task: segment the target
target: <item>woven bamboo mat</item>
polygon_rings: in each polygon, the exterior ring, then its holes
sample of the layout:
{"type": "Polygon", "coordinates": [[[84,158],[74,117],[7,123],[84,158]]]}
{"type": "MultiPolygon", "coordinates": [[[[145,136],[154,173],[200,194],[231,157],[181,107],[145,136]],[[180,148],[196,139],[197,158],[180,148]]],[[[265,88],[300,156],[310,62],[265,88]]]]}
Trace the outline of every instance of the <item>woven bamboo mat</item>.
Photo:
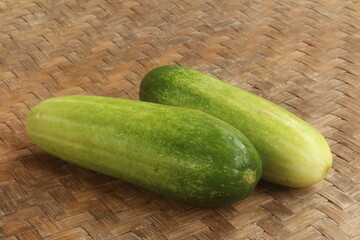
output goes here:
{"type": "Polygon", "coordinates": [[[286,1],[222,1],[88,0],[18,0],[1,0],[0,5],[0,239],[185,239],[189,240],[220,239],[360,239],[360,89],[360,3],[356,1],[286,1]],[[178,64],[202,71],[273,101],[314,125],[327,139],[333,151],[334,161],[332,170],[326,180],[312,187],[297,189],[284,188],[262,181],[251,197],[235,204],[214,209],[199,208],[183,204],[121,181],[68,164],[45,153],[31,142],[24,131],[24,119],[30,108],[41,101],[54,96],[77,94],[98,95],[136,99],[140,82],[146,72],[156,67],[168,64],[178,64]]]}

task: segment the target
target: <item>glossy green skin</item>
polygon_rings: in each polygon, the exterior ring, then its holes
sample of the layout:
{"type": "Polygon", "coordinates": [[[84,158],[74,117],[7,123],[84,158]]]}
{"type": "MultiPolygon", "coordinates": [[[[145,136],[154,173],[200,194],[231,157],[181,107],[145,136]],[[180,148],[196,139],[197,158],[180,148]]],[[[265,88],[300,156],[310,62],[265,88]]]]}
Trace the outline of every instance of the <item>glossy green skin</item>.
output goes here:
{"type": "Polygon", "coordinates": [[[243,199],[251,193],[261,176],[262,164],[257,152],[250,142],[241,132],[224,122],[200,111],[157,104],[122,99],[88,96],[68,96],[48,99],[31,110],[26,121],[27,132],[33,141],[46,151],[68,162],[117,178],[130,182],[169,197],[194,205],[212,207],[227,204],[243,199]]]}
{"type": "Polygon", "coordinates": [[[245,134],[255,146],[263,162],[263,179],[282,185],[293,187],[305,187],[321,181],[327,174],[331,167],[332,159],[329,147],[323,136],[311,126],[293,114],[265,99],[192,69],[179,66],[165,66],[150,71],[143,79],[140,89],[140,100],[201,110],[227,122],[245,134]]]}

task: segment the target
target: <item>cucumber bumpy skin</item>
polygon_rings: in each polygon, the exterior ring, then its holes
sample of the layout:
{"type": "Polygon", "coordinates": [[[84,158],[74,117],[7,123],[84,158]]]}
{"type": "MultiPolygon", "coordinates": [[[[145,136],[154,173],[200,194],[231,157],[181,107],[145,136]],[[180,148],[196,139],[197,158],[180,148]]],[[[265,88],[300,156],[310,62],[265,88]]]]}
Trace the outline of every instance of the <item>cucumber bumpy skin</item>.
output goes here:
{"type": "Polygon", "coordinates": [[[293,114],[273,103],[260,97],[200,72],[182,66],[163,66],[150,71],[144,78],[140,87],[140,99],[144,101],[201,110],[223,120],[238,129],[249,138],[257,150],[263,162],[263,179],[278,184],[291,187],[307,187],[324,179],[332,166],[332,157],[330,149],[324,137],[314,128],[293,114]]]}
{"type": "Polygon", "coordinates": [[[27,131],[31,139],[44,150],[68,162],[117,178],[121,179],[183,202],[197,206],[212,207],[231,203],[241,200],[250,194],[261,177],[262,163],[254,147],[242,133],[228,124],[201,111],[130,100],[112,98],[88,96],[68,96],[48,99],[34,107],[27,116],[26,125],[27,131]]]}

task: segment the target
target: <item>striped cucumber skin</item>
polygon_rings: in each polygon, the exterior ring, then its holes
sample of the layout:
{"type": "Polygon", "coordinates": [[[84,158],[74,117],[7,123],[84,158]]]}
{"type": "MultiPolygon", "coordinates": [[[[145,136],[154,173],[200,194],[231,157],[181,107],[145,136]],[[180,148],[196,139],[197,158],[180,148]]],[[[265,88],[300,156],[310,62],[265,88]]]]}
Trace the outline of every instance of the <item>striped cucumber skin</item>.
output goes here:
{"type": "Polygon", "coordinates": [[[260,97],[202,73],[185,67],[177,66],[163,66],[149,72],[144,78],[140,87],[140,99],[144,101],[201,110],[227,122],[245,134],[255,146],[263,162],[263,179],[281,185],[293,187],[305,187],[316,183],[324,179],[331,167],[332,158],[329,146],[323,136],[314,128],[293,114],[273,103],[260,97]]]}
{"type": "Polygon", "coordinates": [[[121,99],[89,96],[68,96],[49,99],[35,106],[27,116],[26,125],[27,131],[31,139],[44,150],[66,161],[143,187],[164,195],[189,204],[208,207],[212,207],[227,204],[243,199],[251,193],[261,176],[262,163],[254,147],[242,133],[228,124],[218,119],[200,111],[151,103],[121,99]]]}

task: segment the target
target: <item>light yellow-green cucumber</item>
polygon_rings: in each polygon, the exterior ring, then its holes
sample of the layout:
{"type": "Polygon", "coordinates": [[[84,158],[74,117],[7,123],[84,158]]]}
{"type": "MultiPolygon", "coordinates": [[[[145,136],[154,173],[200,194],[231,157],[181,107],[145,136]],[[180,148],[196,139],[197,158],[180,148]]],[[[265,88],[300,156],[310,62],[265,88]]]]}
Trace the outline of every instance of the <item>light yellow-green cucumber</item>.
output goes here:
{"type": "Polygon", "coordinates": [[[273,103],[260,97],[202,73],[185,67],[177,66],[163,66],[150,71],[143,79],[140,89],[140,99],[144,101],[201,110],[223,120],[236,128],[246,135],[255,146],[263,162],[263,179],[278,184],[293,187],[305,187],[316,183],[322,180],[330,170],[332,162],[332,156],[328,145],[325,139],[317,130],[295,115],[273,103]]]}

